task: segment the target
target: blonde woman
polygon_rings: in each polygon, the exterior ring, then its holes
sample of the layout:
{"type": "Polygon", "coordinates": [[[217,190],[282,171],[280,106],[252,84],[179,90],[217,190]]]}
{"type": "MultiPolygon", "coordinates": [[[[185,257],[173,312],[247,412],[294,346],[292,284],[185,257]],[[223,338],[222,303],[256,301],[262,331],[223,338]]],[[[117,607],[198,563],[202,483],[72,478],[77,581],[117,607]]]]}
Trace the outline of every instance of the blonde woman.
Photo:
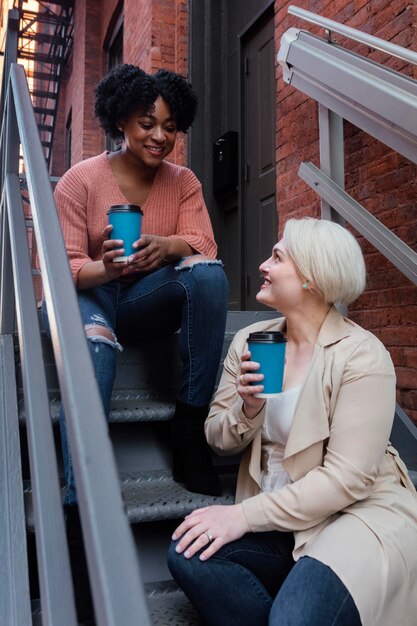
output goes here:
{"type": "Polygon", "coordinates": [[[359,244],[345,228],[330,222],[306,218],[287,221],[281,240],[274,246],[271,257],[259,266],[264,279],[257,297],[258,301],[282,312],[284,316],[273,321],[257,323],[237,333],[225,360],[223,374],[206,423],[207,442],[221,455],[243,453],[239,471],[235,505],[197,509],[176,528],[169,554],[170,569],[208,625],[217,626],[290,626],[393,626],[414,626],[417,612],[417,494],[396,451],[388,444],[395,410],[395,373],[389,353],[375,336],[340,314],[334,305],[338,303],[350,304],[365,288],[365,267],[359,244]],[[255,395],[263,390],[262,377],[247,348],[247,337],[251,331],[283,330],[287,339],[283,390],[278,398],[260,398],[255,395]]]}

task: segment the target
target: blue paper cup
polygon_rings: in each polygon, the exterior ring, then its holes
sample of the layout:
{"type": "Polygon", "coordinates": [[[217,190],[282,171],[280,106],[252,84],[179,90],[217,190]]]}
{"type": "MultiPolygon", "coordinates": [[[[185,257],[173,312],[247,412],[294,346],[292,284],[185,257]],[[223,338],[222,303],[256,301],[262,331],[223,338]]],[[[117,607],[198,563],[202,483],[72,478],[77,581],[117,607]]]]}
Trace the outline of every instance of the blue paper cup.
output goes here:
{"type": "Polygon", "coordinates": [[[275,331],[273,332],[260,332],[250,333],[248,339],[248,347],[251,353],[251,360],[260,363],[260,369],[255,373],[261,373],[265,376],[262,382],[250,383],[254,385],[263,384],[264,388],[263,392],[255,395],[258,397],[265,398],[277,396],[282,391],[285,360],[286,338],[282,332],[275,331]]]}
{"type": "Polygon", "coordinates": [[[124,204],[120,205],[112,205],[107,212],[109,224],[113,226],[110,236],[111,239],[123,240],[123,247],[125,250],[125,255],[114,258],[112,262],[123,262],[127,260],[130,255],[134,254],[137,250],[133,247],[133,243],[139,239],[141,234],[141,225],[143,212],[139,206],[130,204],[124,204]]]}

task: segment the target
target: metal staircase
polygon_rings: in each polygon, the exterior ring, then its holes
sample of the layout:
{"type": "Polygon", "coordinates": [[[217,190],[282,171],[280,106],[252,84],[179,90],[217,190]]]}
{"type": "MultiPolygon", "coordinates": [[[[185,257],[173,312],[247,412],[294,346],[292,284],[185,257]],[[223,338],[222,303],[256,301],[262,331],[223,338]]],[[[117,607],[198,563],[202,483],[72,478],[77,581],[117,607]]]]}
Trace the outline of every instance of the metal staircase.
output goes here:
{"type": "MultiPolygon", "coordinates": [[[[166,556],[171,534],[182,519],[194,509],[215,504],[233,504],[238,459],[213,456],[223,488],[222,496],[214,497],[188,492],[185,487],[172,479],[171,421],[174,410],[176,393],[181,369],[179,338],[177,334],[163,339],[153,338],[139,344],[124,345],[124,351],[118,355],[117,375],[113,392],[109,422],[109,432],[116,460],[122,496],[128,520],[135,540],[150,618],[153,626],[197,626],[201,623],[192,606],[173,580],[166,564],[166,556]]],[[[47,380],[51,416],[57,438],[59,431],[58,421],[60,394],[54,356],[49,339],[42,333],[43,354],[47,380]]],[[[236,330],[255,322],[276,317],[275,311],[233,311],[228,314],[222,357],[218,372],[219,380],[225,355],[236,330]]],[[[24,492],[29,551],[34,541],[36,531],[32,502],[32,491],[29,467],[23,463],[24,492]]],[[[18,410],[22,441],[27,421],[21,372],[18,364],[18,410]]],[[[35,594],[32,598],[33,626],[41,626],[42,613],[35,594]]]]}
{"type": "Polygon", "coordinates": [[[23,63],[25,67],[37,124],[48,168],[50,166],[61,80],[64,66],[68,61],[72,52],[74,0],[55,0],[51,2],[37,1],[37,10],[29,9],[27,0],[16,0],[14,5],[19,13],[18,46],[18,61],[23,63]]]}

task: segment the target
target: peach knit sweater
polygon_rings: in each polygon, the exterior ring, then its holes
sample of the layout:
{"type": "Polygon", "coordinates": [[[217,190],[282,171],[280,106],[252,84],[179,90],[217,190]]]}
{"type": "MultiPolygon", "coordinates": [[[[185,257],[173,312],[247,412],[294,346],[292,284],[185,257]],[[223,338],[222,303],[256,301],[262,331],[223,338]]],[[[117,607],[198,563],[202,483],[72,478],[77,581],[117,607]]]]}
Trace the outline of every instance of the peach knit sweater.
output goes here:
{"type": "MultiPolygon", "coordinates": [[[[71,269],[75,283],[80,270],[86,262],[99,260],[102,256],[102,231],[107,223],[107,210],[111,205],[129,203],[119,188],[111,167],[107,151],[97,156],[85,160],[72,167],[60,180],[56,187],[55,198],[71,269]]],[[[197,252],[215,259],[217,250],[207,209],[204,200],[200,183],[192,171],[187,168],[163,161],[157,172],[147,199],[143,206],[142,233],[183,239],[197,252]]]]}

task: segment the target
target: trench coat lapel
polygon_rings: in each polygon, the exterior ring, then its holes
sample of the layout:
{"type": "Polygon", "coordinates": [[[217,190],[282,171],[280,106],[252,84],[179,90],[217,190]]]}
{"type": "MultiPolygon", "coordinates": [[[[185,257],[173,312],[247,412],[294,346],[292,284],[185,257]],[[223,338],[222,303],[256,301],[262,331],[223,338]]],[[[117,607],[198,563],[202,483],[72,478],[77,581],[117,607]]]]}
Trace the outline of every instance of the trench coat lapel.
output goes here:
{"type": "MultiPolygon", "coordinates": [[[[285,449],[283,465],[294,481],[311,469],[322,463],[323,455],[323,444],[329,436],[329,393],[325,391],[326,377],[326,348],[350,334],[350,323],[342,317],[333,306],[323,322],[318,336],[310,368],[302,387],[296,407],[293,422],[285,449]]],[[[330,385],[330,376],[328,381],[330,385]]]]}

